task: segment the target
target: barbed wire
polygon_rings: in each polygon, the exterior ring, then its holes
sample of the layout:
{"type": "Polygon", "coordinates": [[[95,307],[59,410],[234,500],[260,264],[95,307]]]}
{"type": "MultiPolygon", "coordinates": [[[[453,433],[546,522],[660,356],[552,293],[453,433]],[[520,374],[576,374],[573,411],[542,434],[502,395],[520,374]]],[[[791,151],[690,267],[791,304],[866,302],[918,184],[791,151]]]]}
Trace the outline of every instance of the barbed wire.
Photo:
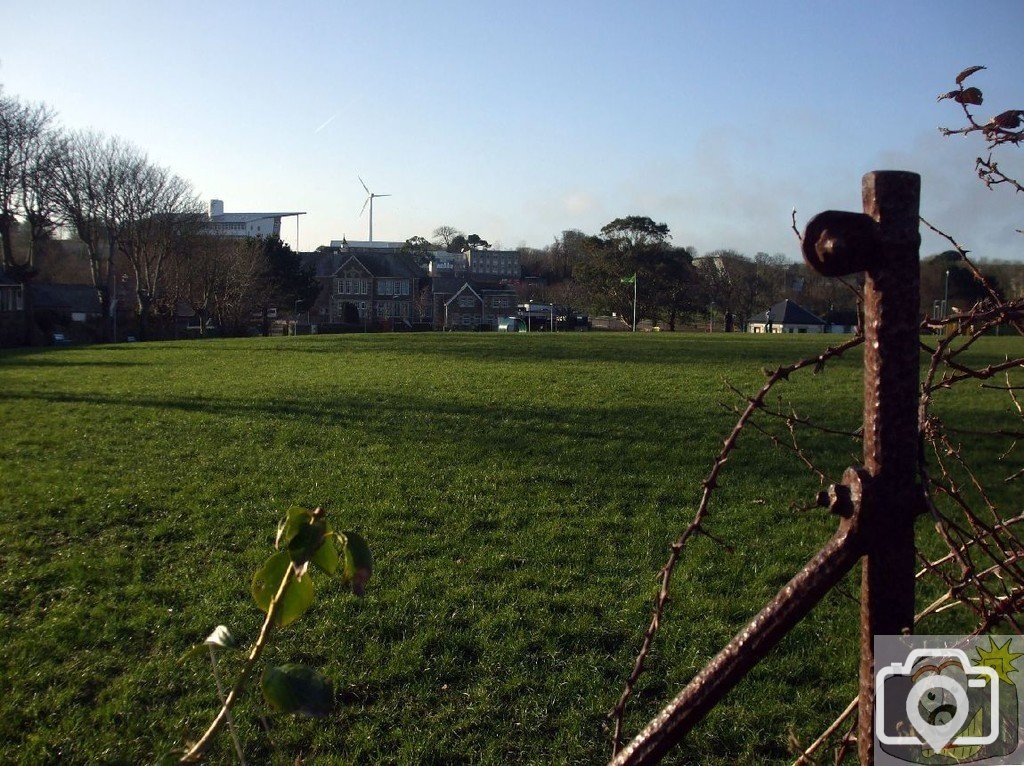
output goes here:
{"type": "MultiPolygon", "coordinates": [[[[1024,355],[982,365],[972,364],[968,353],[981,338],[1005,326],[1024,336],[1024,297],[1008,299],[973,261],[967,248],[923,217],[920,223],[950,244],[962,264],[980,286],[985,297],[966,310],[951,309],[946,316],[923,319],[919,331],[936,338],[935,343],[921,341],[918,348],[928,360],[918,399],[918,420],[922,441],[918,462],[918,478],[922,493],[922,512],[927,514],[944,551],[938,555],[925,555],[935,544],[919,538],[917,579],[921,592],[939,594],[913,618],[915,631],[956,609],[968,612],[959,624],[970,626],[972,637],[998,628],[1024,634],[1019,614],[1024,606],[1024,542],[1017,532],[1024,532],[1024,514],[1007,508],[999,489],[1024,477],[1024,467],[1010,467],[995,488],[967,453],[960,437],[969,437],[970,444],[1009,442],[995,460],[998,464],[1008,461],[1024,436],[1024,408],[1017,392],[1024,390],[1024,378],[1014,379],[1013,373],[1024,370],[1024,355]],[[936,410],[936,401],[949,391],[971,385],[992,396],[1006,395],[1009,413],[1020,417],[1021,427],[1000,425],[990,428],[949,424],[936,410]]],[[[691,520],[671,545],[667,561],[658,573],[660,586],[639,651],[611,714],[613,758],[622,748],[625,713],[664,619],[674,571],[693,536],[704,535],[729,552],[732,545],[707,531],[713,493],[743,431],[754,430],[778,449],[794,457],[824,485],[828,475],[801,444],[799,435],[809,431],[861,441],[863,432],[819,422],[790,408],[769,406],[769,394],[796,373],[810,369],[817,375],[831,362],[865,342],[862,334],[813,356],[766,371],[766,382],[751,396],[730,385],[728,389],[744,403],[725,407],[738,416],[701,485],[700,497],[691,520]],[[784,426],[784,434],[772,429],[769,423],[784,426]]],[[[977,159],[976,170],[984,183],[1024,191],[1024,186],[1000,170],[990,151],[1004,144],[1019,145],[1024,135],[1024,110],[1009,110],[982,124],[967,107],[981,103],[981,90],[964,86],[964,80],[985,67],[970,67],[956,78],[957,89],[941,96],[959,102],[968,123],[963,129],[941,129],[945,135],[981,133],[989,145],[989,157],[977,159]]],[[[814,741],[804,747],[791,731],[789,739],[798,766],[811,766],[830,745],[834,764],[844,763],[856,743],[858,699],[854,698],[814,741]]],[[[844,282],[862,304],[863,295],[854,285],[844,282]]],[[[792,231],[802,240],[793,210],[792,231]]],[[[840,588],[841,595],[860,600],[840,588]]]]}

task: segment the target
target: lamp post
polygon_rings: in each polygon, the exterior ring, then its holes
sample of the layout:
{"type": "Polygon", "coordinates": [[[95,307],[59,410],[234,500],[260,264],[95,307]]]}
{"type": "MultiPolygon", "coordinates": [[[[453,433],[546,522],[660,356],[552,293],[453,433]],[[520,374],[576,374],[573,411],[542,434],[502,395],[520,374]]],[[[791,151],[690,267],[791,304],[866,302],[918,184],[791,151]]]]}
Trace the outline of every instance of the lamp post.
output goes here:
{"type": "Polygon", "coordinates": [[[950,269],[947,268],[945,271],[945,279],[944,296],[942,308],[943,308],[943,316],[948,315],[948,303],[949,281],[950,269]]]}

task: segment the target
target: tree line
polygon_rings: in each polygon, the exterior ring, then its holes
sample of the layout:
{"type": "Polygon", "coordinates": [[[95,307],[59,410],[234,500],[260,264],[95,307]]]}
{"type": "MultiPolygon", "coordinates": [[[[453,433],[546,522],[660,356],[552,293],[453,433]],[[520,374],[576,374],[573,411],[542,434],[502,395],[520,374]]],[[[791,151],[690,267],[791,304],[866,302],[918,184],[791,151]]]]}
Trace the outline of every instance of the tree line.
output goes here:
{"type": "MultiPolygon", "coordinates": [[[[612,220],[595,235],[567,229],[546,248],[519,248],[523,275],[537,277],[520,286],[521,297],[570,305],[593,313],[631,317],[635,290],[627,278],[636,275],[637,318],[667,325],[672,330],[684,324],[706,327],[711,319],[718,328],[745,330],[747,322],[778,301],[788,298],[821,317],[842,324],[856,324],[863,277],[844,280],[822,277],[801,262],[792,262],[780,254],[757,253],[751,256],[729,249],[716,249],[699,256],[695,248],[674,246],[668,226],[648,217],[633,215],[612,220]]],[[[923,257],[921,268],[921,306],[929,313],[939,310],[941,301],[964,311],[984,296],[978,292],[982,289],[954,250],[923,257]]],[[[1024,264],[980,260],[980,268],[994,287],[1008,297],[1024,296],[1024,264]]]]}
{"type": "Polygon", "coordinates": [[[68,130],[58,123],[55,112],[45,104],[24,101],[0,90],[0,245],[4,272],[24,285],[26,342],[34,332],[31,284],[38,274],[38,263],[59,232],[80,242],[103,317],[102,335],[112,340],[120,295],[131,297],[138,335],[149,338],[157,322],[165,330],[183,305],[193,312],[202,329],[210,319],[225,331],[244,331],[262,310],[265,330],[268,307],[284,302],[314,300],[316,284],[311,272],[302,269],[297,255],[278,239],[250,241],[211,235],[204,207],[190,182],[149,158],[145,151],[119,137],[90,130],[68,130]]]}
{"type": "MultiPolygon", "coordinates": [[[[36,327],[31,299],[40,257],[65,245],[59,234],[77,241],[102,313],[102,338],[113,339],[116,315],[127,308],[117,302],[129,300],[137,334],[142,338],[165,334],[185,307],[201,331],[212,323],[224,334],[247,333],[255,320],[267,333],[270,308],[300,306],[311,309],[319,289],[311,270],[302,267],[299,257],[278,239],[252,240],[212,235],[204,207],[190,182],[149,158],[145,151],[121,138],[90,130],[69,130],[60,125],[52,108],[6,94],[0,85],[0,247],[4,272],[25,285],[25,341],[36,327]]],[[[702,324],[709,319],[743,330],[748,319],[784,297],[793,299],[821,317],[839,311],[849,318],[857,309],[857,285],[824,278],[780,255],[715,250],[699,256],[694,248],[674,245],[669,227],[646,216],[632,215],[613,219],[596,234],[566,229],[548,248],[519,248],[523,274],[538,278],[520,283],[520,297],[569,305],[597,314],[632,315],[635,288],[625,278],[636,277],[637,317],[675,329],[682,324],[702,324]]],[[[966,307],[978,298],[976,283],[953,252],[926,258],[922,265],[922,305],[931,310],[939,300],[966,307]]],[[[411,237],[404,248],[425,264],[437,249],[453,253],[491,247],[480,235],[445,225],[434,230],[431,239],[411,237]]],[[[1024,269],[1018,264],[987,263],[982,267],[993,283],[1013,297],[1024,293],[1024,269]]]]}

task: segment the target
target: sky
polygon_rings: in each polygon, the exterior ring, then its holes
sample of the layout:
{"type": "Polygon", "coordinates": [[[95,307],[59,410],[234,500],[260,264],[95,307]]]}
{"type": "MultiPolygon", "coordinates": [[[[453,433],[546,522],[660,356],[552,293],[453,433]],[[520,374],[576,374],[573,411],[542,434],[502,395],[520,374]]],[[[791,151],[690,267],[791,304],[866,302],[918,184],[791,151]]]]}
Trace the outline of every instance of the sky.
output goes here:
{"type": "MultiPolygon", "coordinates": [[[[678,0],[674,2],[413,2],[326,0],[319,2],[36,2],[5,13],[0,32],[0,84],[8,94],[52,105],[64,126],[119,135],[146,150],[151,159],[190,180],[202,200],[223,199],[226,212],[305,210],[296,233],[294,218],[285,222],[282,237],[305,251],[334,239],[365,240],[368,226],[360,175],[374,192],[393,195],[374,202],[374,239],[400,241],[447,224],[506,248],[547,246],[565,228],[594,233],[617,216],[645,215],[670,226],[674,243],[704,252],[720,248],[800,256],[790,224],[794,207],[800,226],[822,209],[860,210],[860,177],[875,168],[912,170],[922,174],[922,214],[980,257],[1024,260],[1024,197],[985,188],[973,173],[974,158],[985,151],[978,137],[941,137],[937,127],[963,124],[957,105],[935,99],[967,65],[988,66],[971,79],[987,96],[978,117],[1024,106],[1019,50],[1024,2],[885,1],[881,2],[678,0]]],[[[1024,150],[1008,148],[1000,167],[1024,175],[1024,150]]],[[[922,253],[944,250],[948,244],[925,233],[922,253]]]]}

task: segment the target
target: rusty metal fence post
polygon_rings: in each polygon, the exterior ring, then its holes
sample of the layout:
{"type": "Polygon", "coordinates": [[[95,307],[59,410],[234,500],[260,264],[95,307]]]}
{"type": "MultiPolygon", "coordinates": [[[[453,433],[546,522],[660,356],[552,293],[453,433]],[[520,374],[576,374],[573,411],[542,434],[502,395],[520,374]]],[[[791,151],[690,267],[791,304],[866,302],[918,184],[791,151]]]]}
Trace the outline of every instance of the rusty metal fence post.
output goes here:
{"type": "Polygon", "coordinates": [[[921,496],[916,481],[921,436],[918,421],[919,379],[919,222],[920,176],[902,171],[875,171],[863,176],[863,214],[828,210],[809,221],[802,244],[806,263],[823,275],[836,277],[866,271],[864,312],[865,342],[864,371],[864,468],[847,468],[842,483],[829,489],[829,507],[842,518],[840,528],[830,541],[777,595],[612,761],[614,766],[656,763],[690,731],[823,597],[861,559],[862,569],[860,644],[859,755],[862,764],[873,764],[874,726],[874,636],[907,633],[913,628],[915,555],[913,524],[921,496]]]}
{"type": "Polygon", "coordinates": [[[864,413],[864,461],[870,477],[871,500],[864,517],[866,550],[862,565],[859,726],[858,751],[862,765],[873,763],[874,731],[874,636],[910,633],[913,627],[915,571],[914,518],[921,499],[916,483],[920,444],[918,405],[920,374],[919,347],[919,215],[920,177],[914,173],[878,172],[866,175],[863,181],[864,212],[878,224],[880,245],[867,269],[865,292],[864,413]]]}

